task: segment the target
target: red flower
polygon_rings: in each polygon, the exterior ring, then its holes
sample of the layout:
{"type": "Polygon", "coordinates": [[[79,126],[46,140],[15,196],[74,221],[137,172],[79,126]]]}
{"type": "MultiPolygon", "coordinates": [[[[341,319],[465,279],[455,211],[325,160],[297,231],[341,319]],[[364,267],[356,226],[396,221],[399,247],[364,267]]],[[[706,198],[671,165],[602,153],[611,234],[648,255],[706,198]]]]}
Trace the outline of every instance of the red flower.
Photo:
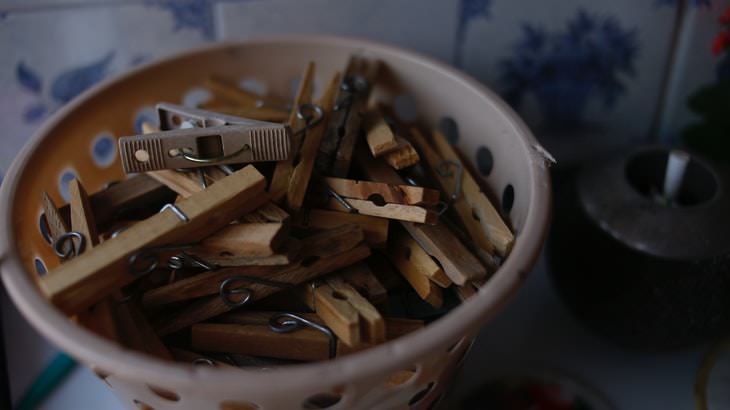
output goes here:
{"type": "Polygon", "coordinates": [[[727,9],[726,9],[724,13],[719,18],[719,22],[723,25],[725,25],[730,24],[730,7],[727,9]]]}
{"type": "Polygon", "coordinates": [[[714,38],[712,48],[712,53],[717,56],[730,47],[730,29],[727,30],[720,33],[714,38]]]}

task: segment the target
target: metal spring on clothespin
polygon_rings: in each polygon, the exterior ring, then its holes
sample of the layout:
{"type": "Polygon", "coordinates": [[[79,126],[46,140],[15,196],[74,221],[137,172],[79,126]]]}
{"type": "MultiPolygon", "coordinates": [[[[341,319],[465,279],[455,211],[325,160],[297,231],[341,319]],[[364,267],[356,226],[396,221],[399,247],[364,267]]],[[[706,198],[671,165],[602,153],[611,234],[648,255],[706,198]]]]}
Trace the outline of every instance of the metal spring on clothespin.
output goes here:
{"type": "Polygon", "coordinates": [[[337,344],[337,340],[330,328],[319,324],[292,313],[279,313],[274,315],[270,318],[269,323],[271,330],[277,333],[289,333],[308,327],[318,331],[326,335],[329,339],[329,358],[333,360],[336,356],[337,344]]]}

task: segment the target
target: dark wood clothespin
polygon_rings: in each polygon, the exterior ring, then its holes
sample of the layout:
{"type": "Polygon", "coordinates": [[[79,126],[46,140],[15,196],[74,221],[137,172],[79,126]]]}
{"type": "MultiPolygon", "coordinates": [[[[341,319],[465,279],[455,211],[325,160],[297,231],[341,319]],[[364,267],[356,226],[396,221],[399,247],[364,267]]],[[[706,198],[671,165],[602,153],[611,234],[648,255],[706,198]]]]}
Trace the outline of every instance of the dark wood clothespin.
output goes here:
{"type": "Polygon", "coordinates": [[[360,227],[364,234],[366,243],[371,247],[376,248],[384,248],[388,238],[388,219],[365,215],[335,211],[315,209],[305,209],[294,217],[293,224],[298,228],[319,230],[328,229],[344,225],[354,224],[360,227]]]}
{"type": "Polygon", "coordinates": [[[380,67],[380,62],[356,56],[352,56],[349,61],[341,85],[334,112],[329,123],[328,129],[320,146],[316,164],[320,174],[341,177],[346,177],[349,172],[353,151],[360,135],[362,119],[366,106],[380,67]]]}

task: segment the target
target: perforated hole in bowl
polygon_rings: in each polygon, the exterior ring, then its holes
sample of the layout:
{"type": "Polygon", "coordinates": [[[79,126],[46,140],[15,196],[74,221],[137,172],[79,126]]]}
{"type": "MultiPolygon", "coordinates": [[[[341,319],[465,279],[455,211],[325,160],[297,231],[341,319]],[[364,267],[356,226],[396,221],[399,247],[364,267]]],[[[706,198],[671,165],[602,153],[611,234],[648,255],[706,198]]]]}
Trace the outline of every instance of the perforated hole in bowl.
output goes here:
{"type": "Polygon", "coordinates": [[[153,410],[155,409],[151,406],[139,400],[136,399],[132,402],[141,410],[153,410]]]}
{"type": "Polygon", "coordinates": [[[159,119],[156,111],[154,107],[150,106],[144,106],[135,113],[134,120],[134,128],[135,132],[139,134],[143,133],[143,123],[149,123],[155,126],[155,127],[159,127],[159,119]]]}
{"type": "Polygon", "coordinates": [[[108,132],[102,132],[93,139],[90,148],[90,153],[94,163],[99,167],[104,168],[108,167],[116,160],[116,140],[112,134],[108,132]]]}
{"type": "Polygon", "coordinates": [[[449,143],[454,144],[458,143],[459,137],[459,132],[458,125],[454,119],[447,116],[443,117],[439,120],[438,127],[439,131],[445,136],[449,143]]]}
{"type": "Polygon", "coordinates": [[[43,276],[47,273],[47,269],[43,261],[38,257],[37,256],[34,260],[34,265],[36,272],[39,276],[43,276]]]}
{"type": "Polygon", "coordinates": [[[49,245],[52,244],[52,240],[45,215],[42,212],[39,217],[39,231],[41,235],[45,242],[47,242],[49,245]]]}
{"type": "Polygon", "coordinates": [[[219,405],[220,410],[258,410],[262,408],[256,404],[250,402],[236,401],[224,401],[219,405]]]}
{"type": "Polygon", "coordinates": [[[401,370],[394,373],[389,376],[384,383],[384,387],[389,388],[395,388],[404,384],[413,379],[417,372],[417,368],[414,367],[410,369],[401,370]]]}
{"type": "Polygon", "coordinates": [[[185,92],[182,101],[183,105],[189,107],[197,107],[202,104],[212,99],[212,95],[210,91],[203,87],[194,87],[185,92]]]}
{"type": "Polygon", "coordinates": [[[260,95],[265,95],[267,91],[267,86],[263,81],[253,78],[244,78],[239,81],[238,85],[241,89],[260,95]]]}
{"type": "Polygon", "coordinates": [[[59,192],[64,199],[68,202],[70,198],[69,189],[69,184],[73,179],[77,178],[77,173],[74,169],[67,168],[59,175],[58,186],[59,192]]]}
{"type": "Polygon", "coordinates": [[[509,183],[504,189],[502,196],[502,202],[501,200],[503,210],[506,214],[510,212],[513,207],[515,198],[515,194],[513,186],[509,183]]]}
{"type": "Polygon", "coordinates": [[[326,409],[330,408],[334,406],[341,401],[342,397],[340,394],[334,393],[319,393],[309,397],[302,402],[302,408],[308,410],[322,409],[326,409]]]}
{"type": "Polygon", "coordinates": [[[409,400],[408,405],[412,406],[415,405],[421,401],[433,388],[435,384],[434,382],[430,382],[427,386],[418,392],[409,400]]]}
{"type": "Polygon", "coordinates": [[[176,393],[165,389],[148,385],[148,389],[156,395],[164,400],[171,401],[175,402],[180,400],[180,396],[176,393]]]}
{"type": "Polygon", "coordinates": [[[494,165],[493,156],[490,150],[486,146],[482,146],[477,149],[476,156],[476,160],[477,168],[482,175],[486,177],[490,175],[494,165]]]}

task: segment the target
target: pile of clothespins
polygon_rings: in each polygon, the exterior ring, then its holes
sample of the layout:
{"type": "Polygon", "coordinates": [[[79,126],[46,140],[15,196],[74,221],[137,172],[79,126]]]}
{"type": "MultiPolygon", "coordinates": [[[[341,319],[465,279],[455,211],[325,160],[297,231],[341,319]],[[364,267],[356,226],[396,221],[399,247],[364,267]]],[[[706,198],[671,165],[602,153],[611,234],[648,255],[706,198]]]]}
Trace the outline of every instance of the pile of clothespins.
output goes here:
{"type": "Polygon", "coordinates": [[[398,121],[391,107],[372,101],[382,63],[352,56],[343,74],[334,75],[317,101],[312,98],[314,63],[306,66],[294,102],[245,91],[229,80],[212,77],[206,83],[214,98],[196,109],[167,103],[158,103],[159,125],[144,124],[144,134],[119,139],[119,152],[125,173],[136,174],[89,196],[78,180],[70,182],[70,202],[59,209],[46,193],[42,196],[45,218],[60,264],[39,280],[49,300],[81,325],[124,346],[170,360],[221,366],[268,366],[281,363],[324,360],[358,351],[419,329],[475,293],[508,255],[514,237],[460,156],[441,133],[398,121]]]}

